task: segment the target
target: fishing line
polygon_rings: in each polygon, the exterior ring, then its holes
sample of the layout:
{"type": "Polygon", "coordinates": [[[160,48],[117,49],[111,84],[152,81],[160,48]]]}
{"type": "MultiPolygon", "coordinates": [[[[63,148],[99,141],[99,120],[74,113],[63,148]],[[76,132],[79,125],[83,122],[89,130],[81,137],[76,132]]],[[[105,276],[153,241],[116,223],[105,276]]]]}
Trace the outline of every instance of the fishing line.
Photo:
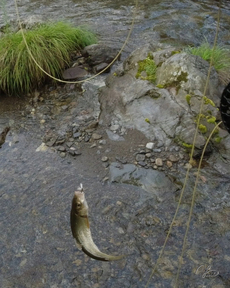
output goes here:
{"type": "Polygon", "coordinates": [[[138,0],[135,0],[135,4],[134,9],[132,20],[128,35],[127,36],[120,50],[113,60],[101,71],[94,75],[88,78],[83,80],[73,81],[68,81],[57,78],[53,76],[43,69],[36,60],[32,54],[29,47],[27,42],[25,36],[20,18],[18,6],[17,1],[19,0],[14,0],[17,18],[21,32],[23,40],[29,55],[32,59],[37,67],[45,74],[52,79],[59,82],[69,84],[73,84],[82,83],[90,80],[105,72],[109,67],[113,65],[114,62],[118,59],[128,42],[132,33],[136,16],[137,12],[138,4],[138,0]]]}
{"type": "MultiPolygon", "coordinates": [[[[195,148],[195,144],[198,133],[198,129],[200,122],[202,109],[203,111],[204,100],[207,90],[211,72],[213,60],[213,54],[216,46],[219,27],[220,17],[220,8],[219,6],[218,15],[218,19],[213,48],[212,55],[210,62],[207,78],[205,85],[204,92],[202,97],[201,102],[198,118],[195,132],[191,151],[190,156],[189,163],[191,163],[193,159],[194,150],[195,148]]],[[[195,200],[195,194],[200,171],[201,164],[203,157],[205,151],[208,143],[215,130],[215,128],[221,124],[221,122],[215,126],[208,139],[202,151],[202,156],[199,163],[198,168],[196,179],[194,187],[192,201],[190,209],[189,218],[189,219],[187,223],[187,227],[184,238],[183,243],[182,252],[179,258],[179,264],[177,273],[176,277],[176,281],[175,288],[177,287],[177,284],[180,271],[185,248],[185,245],[189,228],[189,226],[191,219],[193,209],[195,200]]],[[[188,165],[182,189],[176,210],[173,219],[171,223],[164,243],[156,263],[154,266],[147,283],[145,287],[146,288],[148,287],[153,276],[156,271],[156,269],[163,254],[169,237],[171,233],[173,225],[177,216],[180,206],[184,193],[186,187],[189,174],[190,173],[191,165],[188,165]]]]}
{"type": "MultiPolygon", "coordinates": [[[[211,138],[211,137],[216,129],[222,122],[219,122],[213,129],[208,138],[202,151],[202,154],[198,166],[196,178],[192,195],[192,200],[189,214],[189,218],[188,218],[186,231],[184,237],[181,255],[180,254],[179,260],[179,264],[176,277],[175,288],[179,287],[178,286],[178,280],[182,264],[183,257],[184,255],[187,238],[194,206],[197,186],[200,174],[200,170],[204,154],[207,146],[211,138]]],[[[216,47],[219,28],[220,22],[220,16],[221,12],[220,5],[219,6],[217,18],[217,24],[215,36],[213,46],[208,73],[203,95],[201,101],[200,109],[194,137],[190,160],[192,160],[195,147],[195,143],[198,132],[198,127],[200,123],[201,115],[201,114],[203,110],[204,100],[208,87],[208,85],[210,78],[214,55],[214,51],[216,47]]]]}

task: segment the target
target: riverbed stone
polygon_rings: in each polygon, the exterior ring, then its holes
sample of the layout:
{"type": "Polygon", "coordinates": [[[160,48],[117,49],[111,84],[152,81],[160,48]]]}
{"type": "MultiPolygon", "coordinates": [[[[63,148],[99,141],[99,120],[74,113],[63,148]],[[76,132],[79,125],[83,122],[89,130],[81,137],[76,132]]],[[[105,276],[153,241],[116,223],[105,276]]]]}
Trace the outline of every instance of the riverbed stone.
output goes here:
{"type": "Polygon", "coordinates": [[[131,164],[127,164],[120,166],[118,162],[114,162],[110,164],[110,181],[113,182],[130,184],[140,186],[145,190],[151,193],[156,193],[159,197],[158,193],[166,191],[169,189],[173,190],[174,185],[171,182],[163,172],[150,169],[146,169],[139,167],[134,166],[136,165],[131,164]]]}
{"type": "Polygon", "coordinates": [[[161,158],[156,158],[155,160],[155,164],[158,166],[163,166],[163,162],[161,158]]]}
{"type": "Polygon", "coordinates": [[[137,162],[138,161],[139,162],[140,161],[144,161],[145,159],[145,155],[144,154],[140,154],[138,153],[135,158],[137,162]]]}
{"type": "Polygon", "coordinates": [[[154,143],[153,142],[149,142],[146,144],[146,148],[150,150],[152,150],[154,146],[154,143]]]}

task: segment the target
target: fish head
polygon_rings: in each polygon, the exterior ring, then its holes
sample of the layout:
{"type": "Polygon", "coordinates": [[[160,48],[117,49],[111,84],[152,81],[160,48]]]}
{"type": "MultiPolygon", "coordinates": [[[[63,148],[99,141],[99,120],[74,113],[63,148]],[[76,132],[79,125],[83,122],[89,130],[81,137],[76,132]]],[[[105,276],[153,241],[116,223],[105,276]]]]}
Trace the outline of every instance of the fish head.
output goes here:
{"type": "Polygon", "coordinates": [[[83,216],[87,216],[88,214],[88,206],[85,198],[85,194],[84,194],[82,186],[81,185],[81,189],[78,188],[78,190],[74,192],[74,196],[72,202],[72,209],[76,215],[83,216]]]}

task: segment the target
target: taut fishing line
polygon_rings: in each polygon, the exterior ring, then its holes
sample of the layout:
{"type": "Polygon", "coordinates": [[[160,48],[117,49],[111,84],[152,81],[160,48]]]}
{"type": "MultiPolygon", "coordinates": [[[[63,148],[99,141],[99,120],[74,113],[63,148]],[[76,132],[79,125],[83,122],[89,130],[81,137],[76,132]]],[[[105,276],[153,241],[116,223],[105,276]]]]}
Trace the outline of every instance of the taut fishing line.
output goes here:
{"type": "Polygon", "coordinates": [[[20,18],[17,0],[14,0],[17,18],[24,42],[28,53],[34,62],[37,67],[45,74],[52,79],[59,82],[69,84],[73,84],[82,83],[90,80],[93,79],[104,72],[117,60],[127,44],[130,38],[131,34],[133,30],[135,20],[137,11],[138,4],[138,0],[135,0],[135,5],[132,20],[130,29],[128,34],[120,50],[116,56],[111,62],[111,63],[107,65],[108,66],[98,73],[88,78],[83,80],[73,81],[68,81],[57,78],[53,76],[43,69],[36,60],[32,54],[29,47],[27,42],[25,36],[20,18]]]}

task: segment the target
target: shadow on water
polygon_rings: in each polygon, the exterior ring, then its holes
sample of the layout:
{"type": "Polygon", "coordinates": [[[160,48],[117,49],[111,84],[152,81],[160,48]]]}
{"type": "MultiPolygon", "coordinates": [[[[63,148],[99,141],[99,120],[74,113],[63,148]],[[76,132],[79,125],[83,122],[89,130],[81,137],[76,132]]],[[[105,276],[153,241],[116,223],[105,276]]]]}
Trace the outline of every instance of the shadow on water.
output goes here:
{"type": "MultiPolygon", "coordinates": [[[[68,113],[60,113],[58,100],[53,101],[49,94],[44,102],[39,104],[41,109],[34,114],[28,99],[0,98],[0,130],[8,124],[13,127],[0,151],[0,264],[0,286],[5,288],[10,287],[115,287],[144,287],[163,244],[178,201],[178,187],[173,184],[161,195],[156,196],[138,187],[125,184],[112,184],[102,181],[108,175],[108,171],[101,164],[101,155],[90,149],[88,144],[82,146],[82,155],[75,158],[68,156],[62,159],[52,147],[43,152],[37,150],[47,129],[55,129],[71,120],[68,113]],[[90,220],[94,239],[102,251],[110,253],[129,254],[124,260],[112,263],[105,263],[92,260],[76,249],[69,225],[69,214],[72,194],[80,182],[86,187],[86,196],[90,209],[90,220]],[[48,126],[41,125],[39,113],[50,107],[58,113],[47,119],[48,126]]],[[[229,244],[230,238],[228,220],[230,216],[229,196],[230,180],[215,174],[208,185],[201,182],[198,187],[197,198],[187,253],[182,271],[181,287],[196,287],[203,285],[210,285],[210,279],[194,273],[201,264],[212,262],[212,268],[220,272],[221,277],[215,278],[215,284],[219,287],[228,287],[230,273],[228,268],[230,256],[229,244]]],[[[217,6],[214,1],[196,1],[142,1],[139,8],[133,36],[125,51],[124,55],[131,51],[139,45],[154,40],[177,41],[181,43],[197,44],[206,35],[214,36],[217,6]]],[[[75,23],[87,24],[94,28],[104,42],[120,47],[125,38],[131,21],[133,1],[126,1],[125,6],[122,1],[37,1],[27,0],[18,4],[22,18],[34,14],[40,14],[55,19],[61,15],[75,23]]],[[[167,249],[154,279],[150,287],[172,287],[171,281],[176,273],[178,257],[188,214],[192,191],[187,191],[173,232],[170,236],[167,249]]],[[[221,21],[222,29],[219,37],[224,44],[229,44],[229,1],[223,1],[223,17],[221,21]]],[[[112,156],[129,153],[131,143],[111,143],[112,156]]],[[[14,1],[7,1],[6,6],[9,20],[15,19],[14,1]]],[[[132,145],[145,144],[146,139],[134,134],[132,145]]],[[[184,171],[179,172],[182,181],[184,176],[184,171]]],[[[0,10],[0,24],[2,24],[2,14],[0,10]]],[[[195,176],[191,176],[191,188],[195,176]]],[[[75,102],[75,94],[70,103],[75,102]]]]}

